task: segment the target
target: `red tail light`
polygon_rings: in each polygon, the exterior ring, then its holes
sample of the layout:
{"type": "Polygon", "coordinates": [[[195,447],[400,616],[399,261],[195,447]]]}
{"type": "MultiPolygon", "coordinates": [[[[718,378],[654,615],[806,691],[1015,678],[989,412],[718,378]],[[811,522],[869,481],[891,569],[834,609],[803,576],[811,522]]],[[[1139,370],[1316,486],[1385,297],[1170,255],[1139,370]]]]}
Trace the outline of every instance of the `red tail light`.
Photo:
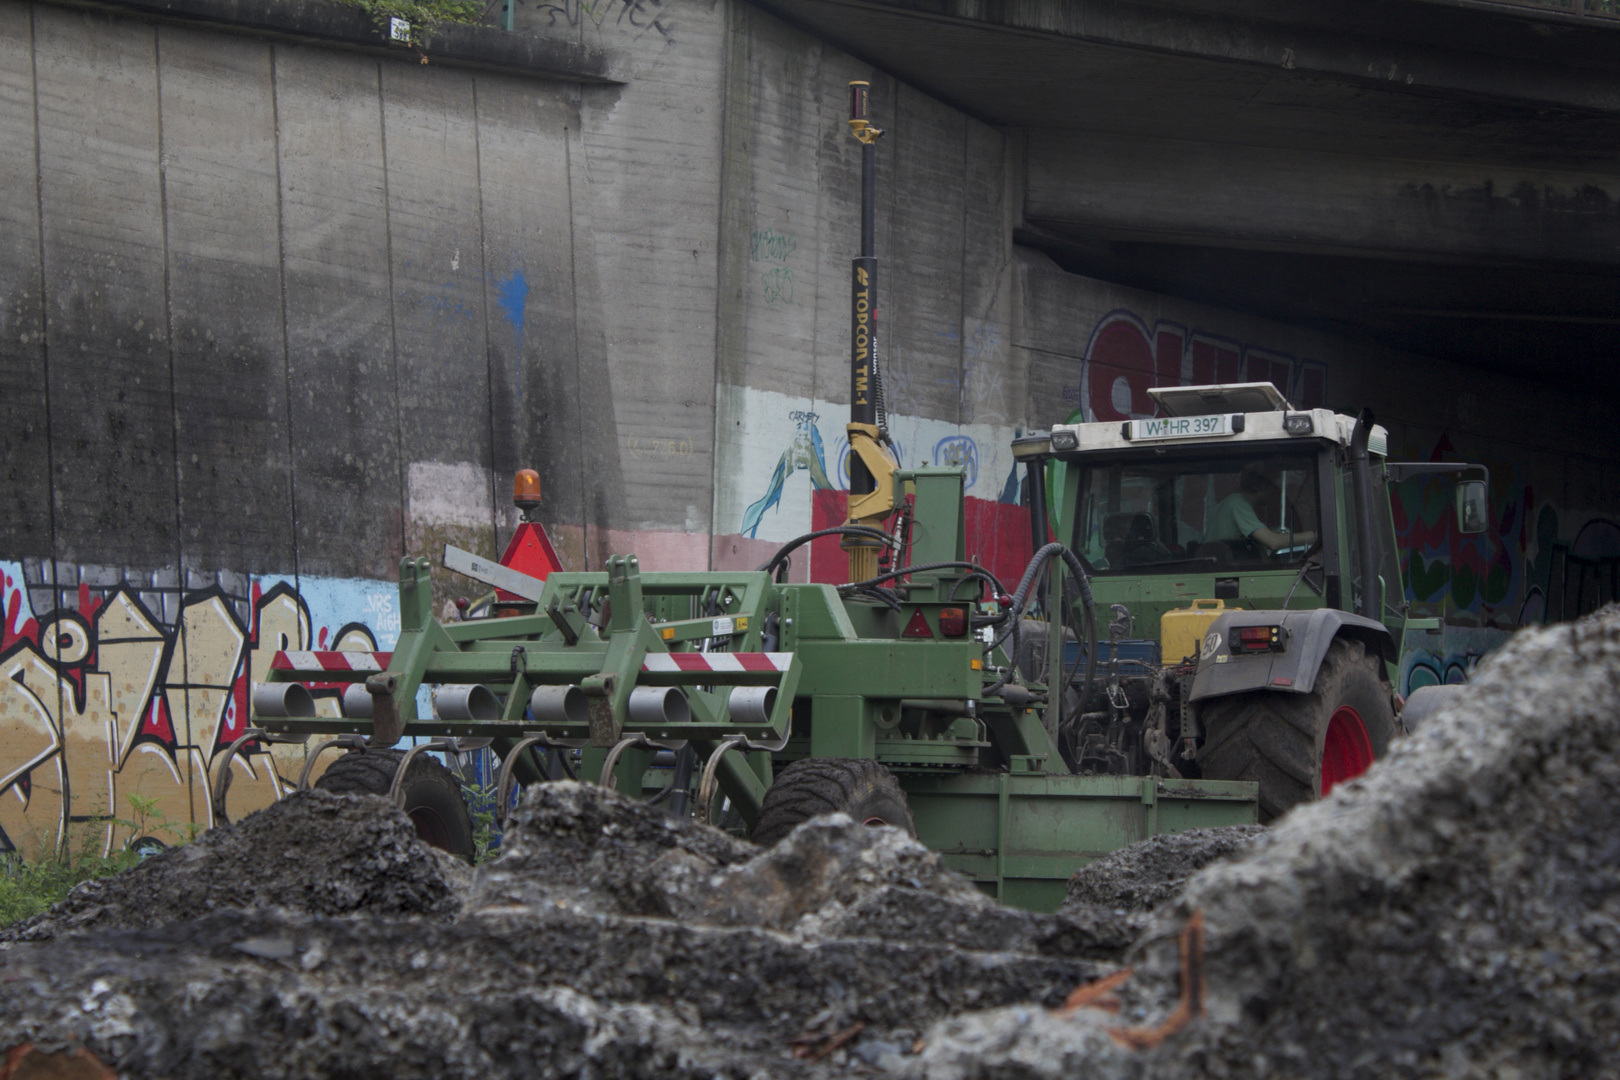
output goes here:
{"type": "Polygon", "coordinates": [[[938,617],[939,633],[945,637],[961,637],[966,635],[968,631],[968,614],[966,608],[956,607],[948,607],[940,610],[938,617]]]}
{"type": "Polygon", "coordinates": [[[1248,626],[1235,628],[1231,640],[1232,651],[1244,653],[1271,651],[1281,651],[1286,640],[1283,628],[1279,626],[1248,626]]]}

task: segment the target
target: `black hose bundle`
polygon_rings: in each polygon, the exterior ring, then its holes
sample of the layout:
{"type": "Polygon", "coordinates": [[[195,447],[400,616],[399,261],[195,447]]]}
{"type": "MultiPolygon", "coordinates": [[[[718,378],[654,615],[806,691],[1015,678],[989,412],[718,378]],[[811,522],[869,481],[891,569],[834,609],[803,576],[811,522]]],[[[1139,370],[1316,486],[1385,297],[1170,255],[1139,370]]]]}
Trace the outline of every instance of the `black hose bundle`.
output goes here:
{"type": "Polygon", "coordinates": [[[944,569],[965,569],[969,571],[968,578],[976,577],[991,584],[998,596],[1004,594],[1004,588],[996,577],[987,569],[976,563],[957,561],[942,561],[939,562],[906,566],[866,580],[839,586],[840,590],[848,589],[855,590],[878,585],[884,582],[909,574],[944,569]]]}
{"type": "MultiPolygon", "coordinates": [[[[1085,676],[1081,686],[1080,698],[1082,710],[1094,684],[1097,660],[1097,627],[1094,601],[1088,577],[1079,558],[1063,544],[1052,541],[1037,551],[1026,568],[1013,595],[1008,627],[987,649],[987,653],[999,646],[1011,636],[1013,640],[1014,662],[999,680],[983,691],[983,696],[996,696],[1013,677],[1016,658],[1018,625],[1035,583],[1046,563],[1059,556],[1077,583],[1083,610],[1083,631],[1085,635],[1085,676]]],[[[1057,664],[1060,677],[1057,686],[1048,686],[1048,708],[1058,708],[1060,733],[1066,723],[1062,713],[1064,697],[1078,671],[1079,662],[1065,675],[1060,655],[1057,664]]]]}
{"type": "Polygon", "coordinates": [[[847,535],[860,536],[878,540],[886,545],[891,545],[893,541],[889,534],[882,530],[866,526],[842,525],[816,531],[798,537],[779,548],[768,561],[760,566],[758,570],[773,573],[787,562],[790,553],[805,544],[817,539],[834,535],[847,535]]]}

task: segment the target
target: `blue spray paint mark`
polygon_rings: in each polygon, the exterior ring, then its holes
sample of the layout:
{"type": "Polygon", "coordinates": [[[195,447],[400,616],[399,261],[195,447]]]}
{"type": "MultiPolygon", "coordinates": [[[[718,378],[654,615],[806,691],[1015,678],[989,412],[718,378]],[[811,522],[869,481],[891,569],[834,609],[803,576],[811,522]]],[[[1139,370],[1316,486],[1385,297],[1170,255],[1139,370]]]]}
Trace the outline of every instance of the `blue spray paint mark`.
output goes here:
{"type": "Polygon", "coordinates": [[[529,285],[522,270],[519,269],[497,284],[497,302],[514,329],[515,367],[521,376],[521,357],[526,305],[529,293],[529,285]]]}

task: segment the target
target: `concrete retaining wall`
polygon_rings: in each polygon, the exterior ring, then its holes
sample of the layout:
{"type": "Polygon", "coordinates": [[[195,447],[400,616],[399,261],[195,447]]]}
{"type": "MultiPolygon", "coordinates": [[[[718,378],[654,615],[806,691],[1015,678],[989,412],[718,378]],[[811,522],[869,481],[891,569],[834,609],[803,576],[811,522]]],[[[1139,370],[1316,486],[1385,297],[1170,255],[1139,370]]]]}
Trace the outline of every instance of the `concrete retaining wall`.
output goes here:
{"type": "MultiPolygon", "coordinates": [[[[1027,547],[1007,443],[1085,406],[1101,417],[1144,409],[1146,385],[1237,374],[1277,379],[1302,401],[1374,406],[1410,454],[1483,457],[1496,476],[1497,527],[1483,542],[1451,537],[1432,493],[1413,487],[1401,526],[1423,561],[1412,568],[1412,595],[1486,631],[1568,607],[1567,568],[1619,559],[1612,443],[1598,405],[1534,386],[1363,349],[1331,337],[1067,275],[1010,240],[1021,214],[1020,143],[735,0],[623,0],[520,5],[520,31],[611,56],[619,84],[584,83],[396,58],[19,0],[0,3],[0,603],[0,826],[15,844],[50,843],[80,819],[101,844],[118,842],[130,792],[154,798],[170,821],[210,821],[207,761],[242,728],[246,688],[278,647],[388,648],[398,625],[389,583],[399,558],[452,543],[493,553],[513,524],[505,493],[516,467],[541,469],[547,524],[572,567],[634,549],[651,568],[754,565],[781,541],[842,515],[850,257],[858,243],[858,149],[844,127],[846,81],[871,77],[880,143],[880,306],[892,423],[904,462],[968,466],[973,554],[1016,573],[1027,547]]],[[[278,764],[242,762],[231,814],[275,797],[303,753],[294,748],[278,764]]],[[[794,576],[830,578],[842,570],[833,544],[796,562],[794,576]]],[[[1475,642],[1435,653],[1433,670],[1465,673],[1475,642]]]]}

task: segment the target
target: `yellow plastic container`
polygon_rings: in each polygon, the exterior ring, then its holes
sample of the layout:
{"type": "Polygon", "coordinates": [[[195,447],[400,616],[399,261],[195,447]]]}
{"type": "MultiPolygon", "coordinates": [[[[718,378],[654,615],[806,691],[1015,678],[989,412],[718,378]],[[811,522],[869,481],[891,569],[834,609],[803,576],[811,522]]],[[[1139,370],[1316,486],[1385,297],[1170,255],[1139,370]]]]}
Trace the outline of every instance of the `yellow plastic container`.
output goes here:
{"type": "Polygon", "coordinates": [[[1187,608],[1171,610],[1162,615],[1160,623],[1162,656],[1165,665],[1176,665],[1187,659],[1196,659],[1209,626],[1226,610],[1224,599],[1197,599],[1187,608]]]}

